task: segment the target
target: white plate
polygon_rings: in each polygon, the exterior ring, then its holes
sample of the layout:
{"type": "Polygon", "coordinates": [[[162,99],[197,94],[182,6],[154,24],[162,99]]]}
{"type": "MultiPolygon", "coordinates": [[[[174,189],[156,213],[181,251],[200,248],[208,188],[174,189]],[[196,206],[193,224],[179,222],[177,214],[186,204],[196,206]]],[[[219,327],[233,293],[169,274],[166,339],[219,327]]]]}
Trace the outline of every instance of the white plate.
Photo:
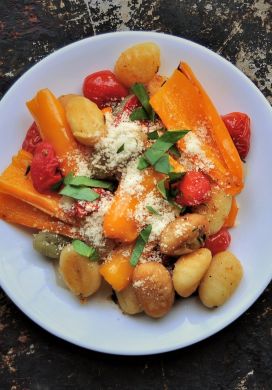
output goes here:
{"type": "Polygon", "coordinates": [[[204,339],[224,328],[244,312],[259,296],[270,281],[272,273],[271,248],[271,179],[272,111],[266,100],[256,87],[241,72],[228,62],[209,50],[189,41],[171,36],[149,32],[126,32],[106,34],[86,39],[70,45],[52,54],[33,67],[18,80],[0,102],[0,131],[2,143],[0,157],[0,166],[1,172],[19,148],[26,130],[32,121],[24,103],[33,96],[38,89],[48,87],[57,95],[73,92],[80,92],[83,78],[88,74],[97,70],[112,68],[119,53],[132,44],[144,41],[154,41],[160,46],[162,57],[161,74],[169,74],[177,65],[181,59],[189,63],[215,103],[220,113],[224,114],[233,111],[240,111],[248,113],[252,120],[252,146],[247,165],[248,174],[245,189],[239,197],[240,210],[239,215],[239,226],[232,230],[232,242],[231,249],[243,263],[244,269],[243,281],[231,299],[222,307],[215,310],[207,310],[195,298],[178,301],[170,313],[164,319],[154,320],[144,316],[131,317],[123,315],[111,301],[99,296],[90,300],[86,305],[82,305],[66,290],[57,283],[56,274],[51,263],[32,250],[32,241],[28,231],[0,222],[0,283],[7,294],[22,311],[46,330],[70,342],[93,350],[117,354],[131,355],[150,354],[168,351],[187,346],[204,339]]]}

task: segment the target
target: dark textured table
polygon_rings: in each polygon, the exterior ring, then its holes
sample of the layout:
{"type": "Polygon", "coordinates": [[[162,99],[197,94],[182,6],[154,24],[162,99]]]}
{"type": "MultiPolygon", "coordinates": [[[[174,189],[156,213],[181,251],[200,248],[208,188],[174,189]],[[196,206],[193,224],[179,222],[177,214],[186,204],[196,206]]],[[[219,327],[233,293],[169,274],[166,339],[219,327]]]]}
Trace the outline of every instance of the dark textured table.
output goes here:
{"type": "MultiPolygon", "coordinates": [[[[272,290],[270,286],[250,309],[231,325],[211,338],[185,349],[157,356],[131,358],[115,357],[84,350],[57,339],[36,325],[17,309],[4,293],[0,291],[0,389],[22,390],[27,389],[45,390],[51,389],[205,389],[268,390],[272,388],[271,302],[272,290]]],[[[0,97],[4,94],[11,84],[35,63],[56,49],[87,36],[111,31],[130,30],[153,30],[172,34],[190,39],[212,49],[238,66],[258,87],[268,99],[272,102],[271,80],[272,76],[271,57],[271,3],[267,0],[215,0],[209,1],[117,0],[113,1],[85,0],[0,0],[0,97]]]]}

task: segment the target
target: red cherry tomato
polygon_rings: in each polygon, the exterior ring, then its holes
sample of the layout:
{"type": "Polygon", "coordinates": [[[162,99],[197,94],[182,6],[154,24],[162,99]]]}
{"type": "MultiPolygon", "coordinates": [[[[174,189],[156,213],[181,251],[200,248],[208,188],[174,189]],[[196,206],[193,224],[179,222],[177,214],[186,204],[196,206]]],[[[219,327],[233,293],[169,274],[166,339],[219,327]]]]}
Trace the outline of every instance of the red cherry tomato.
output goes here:
{"type": "Polygon", "coordinates": [[[22,149],[23,149],[33,154],[34,154],[36,146],[42,141],[38,128],[35,122],[33,122],[33,123],[28,130],[22,145],[22,149]]]}
{"type": "Polygon", "coordinates": [[[83,85],[83,95],[97,104],[100,109],[111,103],[120,101],[122,98],[128,95],[128,90],[119,82],[114,74],[109,70],[104,70],[88,75],[85,79],[83,85]]]}
{"type": "Polygon", "coordinates": [[[31,166],[31,176],[34,188],[39,192],[47,194],[52,193],[52,186],[60,181],[62,178],[60,171],[59,163],[56,156],[55,152],[51,144],[47,142],[40,142],[36,147],[31,166]]]}
{"type": "Polygon", "coordinates": [[[176,202],[184,206],[195,206],[205,202],[210,199],[210,195],[211,185],[209,179],[203,173],[199,172],[195,172],[187,172],[182,179],[178,184],[178,188],[180,192],[176,197],[176,202]]]}
{"type": "Polygon", "coordinates": [[[212,252],[212,256],[218,253],[226,250],[229,246],[231,241],[231,237],[229,231],[225,228],[223,227],[216,233],[208,237],[205,242],[205,248],[207,248],[212,252]]]}
{"type": "Polygon", "coordinates": [[[245,159],[249,151],[250,147],[250,138],[251,134],[250,125],[250,119],[248,115],[243,113],[238,112],[235,112],[222,116],[222,118],[227,128],[236,147],[241,159],[245,159]]]}

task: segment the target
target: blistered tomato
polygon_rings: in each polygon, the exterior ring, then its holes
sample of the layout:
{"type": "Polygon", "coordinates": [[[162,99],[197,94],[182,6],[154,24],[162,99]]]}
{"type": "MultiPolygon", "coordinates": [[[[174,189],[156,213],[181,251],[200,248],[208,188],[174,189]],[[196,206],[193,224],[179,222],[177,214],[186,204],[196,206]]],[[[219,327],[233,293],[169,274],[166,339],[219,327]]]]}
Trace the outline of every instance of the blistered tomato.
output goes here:
{"type": "Polygon", "coordinates": [[[99,108],[103,108],[113,102],[118,102],[124,97],[128,95],[128,89],[119,82],[114,74],[109,70],[105,70],[96,72],[86,77],[83,84],[83,95],[97,104],[99,108]]]}
{"type": "Polygon", "coordinates": [[[23,149],[33,154],[34,154],[36,147],[42,140],[37,126],[35,122],[33,122],[33,123],[28,130],[22,145],[22,149],[23,149]]]}
{"type": "Polygon", "coordinates": [[[199,172],[195,172],[187,172],[182,179],[178,184],[178,189],[180,192],[176,197],[176,202],[183,206],[195,206],[205,202],[209,200],[211,195],[210,196],[211,185],[209,180],[203,173],[199,172]]]}
{"type": "Polygon", "coordinates": [[[39,192],[47,194],[52,193],[52,187],[56,184],[61,181],[62,177],[60,170],[59,163],[54,150],[51,144],[47,142],[40,142],[36,147],[35,151],[31,165],[31,176],[34,188],[39,192]]]}
{"type": "Polygon", "coordinates": [[[229,246],[231,241],[231,237],[230,234],[226,228],[221,228],[218,232],[210,236],[206,239],[205,244],[204,246],[209,249],[212,253],[212,255],[214,255],[218,253],[226,250],[229,246]]]}
{"type": "Polygon", "coordinates": [[[236,147],[241,159],[245,159],[249,151],[250,147],[250,138],[251,134],[250,125],[250,119],[248,115],[243,113],[238,112],[235,112],[222,116],[222,118],[227,128],[236,147]]]}

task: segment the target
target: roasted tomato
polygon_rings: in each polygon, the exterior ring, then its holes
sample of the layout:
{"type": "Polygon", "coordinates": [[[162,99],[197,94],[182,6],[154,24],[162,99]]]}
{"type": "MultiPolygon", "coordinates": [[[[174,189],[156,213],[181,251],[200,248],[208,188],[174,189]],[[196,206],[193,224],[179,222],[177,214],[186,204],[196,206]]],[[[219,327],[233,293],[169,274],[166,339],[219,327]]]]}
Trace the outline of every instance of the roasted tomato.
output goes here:
{"type": "Polygon", "coordinates": [[[92,188],[93,191],[97,192],[100,196],[99,198],[91,202],[87,201],[77,201],[74,203],[72,208],[70,212],[70,215],[79,219],[83,218],[88,215],[92,214],[94,212],[98,211],[100,204],[101,200],[104,198],[110,199],[114,196],[111,192],[101,188],[92,188]]]}
{"type": "Polygon", "coordinates": [[[128,95],[128,89],[119,82],[114,74],[109,70],[104,70],[102,71],[96,72],[86,77],[83,84],[83,92],[84,96],[97,104],[100,109],[114,102],[118,102],[124,97],[128,95]]]}
{"type": "Polygon", "coordinates": [[[28,130],[22,145],[22,149],[23,149],[33,154],[34,154],[35,150],[37,145],[42,142],[42,140],[37,126],[35,122],[33,122],[33,123],[28,130]]]}
{"type": "Polygon", "coordinates": [[[51,144],[47,142],[40,142],[36,147],[31,166],[31,176],[34,188],[41,193],[48,194],[52,193],[52,187],[62,180],[62,176],[60,170],[59,163],[54,150],[51,144]]]}
{"type": "Polygon", "coordinates": [[[192,172],[187,172],[178,184],[176,189],[180,190],[175,199],[177,203],[183,206],[195,206],[205,202],[210,199],[210,195],[211,185],[209,180],[206,175],[200,172],[196,172],[190,171],[192,172]]]}
{"type": "Polygon", "coordinates": [[[233,112],[226,115],[222,116],[222,118],[230,134],[233,141],[242,160],[246,158],[250,148],[250,138],[251,134],[250,123],[250,119],[248,115],[244,113],[237,112],[233,112]]]}
{"type": "Polygon", "coordinates": [[[229,231],[225,228],[223,227],[216,233],[208,237],[205,242],[205,247],[209,249],[212,253],[212,255],[214,255],[218,253],[226,250],[229,246],[231,241],[231,237],[229,231]]]}

